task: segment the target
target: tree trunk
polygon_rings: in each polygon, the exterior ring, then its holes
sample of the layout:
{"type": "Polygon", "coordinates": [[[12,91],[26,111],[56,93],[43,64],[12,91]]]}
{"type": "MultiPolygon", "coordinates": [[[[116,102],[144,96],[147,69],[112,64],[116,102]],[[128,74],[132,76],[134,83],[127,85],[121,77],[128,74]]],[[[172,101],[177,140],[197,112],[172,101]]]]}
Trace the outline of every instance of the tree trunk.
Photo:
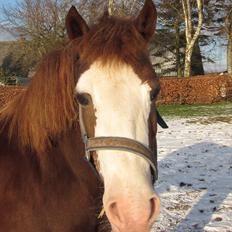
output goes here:
{"type": "Polygon", "coordinates": [[[232,75],[232,35],[228,35],[228,39],[227,52],[227,71],[229,75],[232,75]]]}
{"type": "Polygon", "coordinates": [[[181,63],[180,48],[180,24],[178,18],[175,23],[175,48],[176,64],[177,76],[180,77],[182,76],[181,63]]]}
{"type": "Polygon", "coordinates": [[[228,10],[227,15],[225,19],[225,29],[227,36],[228,40],[227,49],[227,70],[228,74],[232,76],[232,6],[230,6],[230,8],[228,10]]]}
{"type": "Polygon", "coordinates": [[[114,0],[109,0],[108,3],[108,9],[109,15],[113,15],[113,10],[114,0]]]}
{"type": "Polygon", "coordinates": [[[190,77],[191,73],[191,60],[193,49],[189,49],[185,51],[185,58],[184,73],[184,77],[190,77]]]}
{"type": "Polygon", "coordinates": [[[190,0],[182,0],[182,5],[184,13],[185,21],[185,27],[186,41],[185,58],[184,76],[188,78],[191,74],[191,61],[193,50],[195,43],[198,38],[200,34],[203,23],[203,0],[197,0],[198,16],[198,24],[196,29],[194,33],[193,32],[193,27],[192,20],[193,22],[192,15],[192,11],[191,7],[190,0]]]}

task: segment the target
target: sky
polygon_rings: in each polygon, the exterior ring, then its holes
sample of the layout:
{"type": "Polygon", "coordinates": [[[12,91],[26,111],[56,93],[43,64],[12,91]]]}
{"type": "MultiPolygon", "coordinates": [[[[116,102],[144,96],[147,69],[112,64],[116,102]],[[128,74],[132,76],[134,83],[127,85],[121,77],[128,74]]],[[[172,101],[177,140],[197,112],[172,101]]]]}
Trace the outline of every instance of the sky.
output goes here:
{"type": "Polygon", "coordinates": [[[18,1],[16,0],[0,0],[0,6],[5,5],[13,5],[18,1]]]}
{"type": "MultiPolygon", "coordinates": [[[[0,22],[2,19],[1,12],[1,8],[4,7],[17,5],[15,4],[20,0],[0,0],[0,22]]],[[[0,28],[0,41],[13,40],[14,40],[14,37],[5,31],[0,28]]]]}
{"type": "Polygon", "coordinates": [[[11,34],[5,31],[0,28],[0,41],[10,41],[15,39],[11,34]]]}

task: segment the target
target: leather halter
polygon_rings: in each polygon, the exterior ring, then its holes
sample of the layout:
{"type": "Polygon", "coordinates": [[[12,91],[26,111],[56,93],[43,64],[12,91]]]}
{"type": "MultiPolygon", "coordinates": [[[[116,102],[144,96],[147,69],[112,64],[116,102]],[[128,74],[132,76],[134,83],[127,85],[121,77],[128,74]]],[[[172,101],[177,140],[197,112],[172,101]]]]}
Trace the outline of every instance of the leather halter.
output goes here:
{"type": "Polygon", "coordinates": [[[83,141],[85,145],[85,155],[88,161],[90,160],[90,152],[102,150],[117,150],[129,152],[140,157],[141,157],[147,161],[150,165],[153,171],[153,174],[154,180],[157,180],[158,176],[154,154],[149,148],[138,141],[131,139],[123,137],[95,137],[89,138],[86,131],[83,119],[82,107],[83,107],[80,103],[79,105],[79,122],[83,141]]]}

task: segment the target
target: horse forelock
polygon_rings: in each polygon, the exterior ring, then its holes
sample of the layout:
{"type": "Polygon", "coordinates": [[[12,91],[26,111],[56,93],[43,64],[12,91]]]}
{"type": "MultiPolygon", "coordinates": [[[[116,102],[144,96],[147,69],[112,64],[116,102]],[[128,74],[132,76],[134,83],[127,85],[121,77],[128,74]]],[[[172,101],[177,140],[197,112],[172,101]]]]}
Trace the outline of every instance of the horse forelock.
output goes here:
{"type": "Polygon", "coordinates": [[[83,36],[80,45],[80,51],[82,59],[91,64],[100,58],[102,64],[107,64],[112,61],[122,63],[120,62],[126,63],[132,65],[138,65],[144,57],[144,51],[146,51],[146,47],[147,43],[136,29],[134,25],[134,21],[131,19],[123,19],[111,16],[104,16],[100,19],[98,24],[92,26],[87,34],[83,36]]]}
{"type": "Polygon", "coordinates": [[[0,113],[0,123],[4,125],[0,129],[6,131],[10,140],[16,141],[20,149],[32,149],[39,153],[45,152],[60,135],[73,125],[77,118],[77,106],[74,98],[75,76],[75,55],[69,45],[66,48],[54,51],[47,55],[42,61],[38,68],[28,88],[13,101],[4,108],[0,113]]]}

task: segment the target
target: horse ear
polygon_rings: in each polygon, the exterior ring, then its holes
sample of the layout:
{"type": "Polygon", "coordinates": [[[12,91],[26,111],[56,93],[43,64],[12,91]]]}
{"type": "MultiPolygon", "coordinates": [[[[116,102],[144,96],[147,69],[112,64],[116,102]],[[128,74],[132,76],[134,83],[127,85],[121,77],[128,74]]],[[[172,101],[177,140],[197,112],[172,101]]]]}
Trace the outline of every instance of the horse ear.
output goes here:
{"type": "Polygon", "coordinates": [[[74,6],[72,6],[69,11],[66,17],[66,21],[65,21],[67,33],[70,40],[72,40],[78,37],[80,37],[87,33],[89,29],[87,24],[85,21],[78,12],[74,6]]]}
{"type": "Polygon", "coordinates": [[[155,31],[157,18],[157,13],[156,8],[152,0],[146,0],[144,6],[139,15],[135,20],[135,25],[140,34],[141,34],[148,43],[155,31]]]}

